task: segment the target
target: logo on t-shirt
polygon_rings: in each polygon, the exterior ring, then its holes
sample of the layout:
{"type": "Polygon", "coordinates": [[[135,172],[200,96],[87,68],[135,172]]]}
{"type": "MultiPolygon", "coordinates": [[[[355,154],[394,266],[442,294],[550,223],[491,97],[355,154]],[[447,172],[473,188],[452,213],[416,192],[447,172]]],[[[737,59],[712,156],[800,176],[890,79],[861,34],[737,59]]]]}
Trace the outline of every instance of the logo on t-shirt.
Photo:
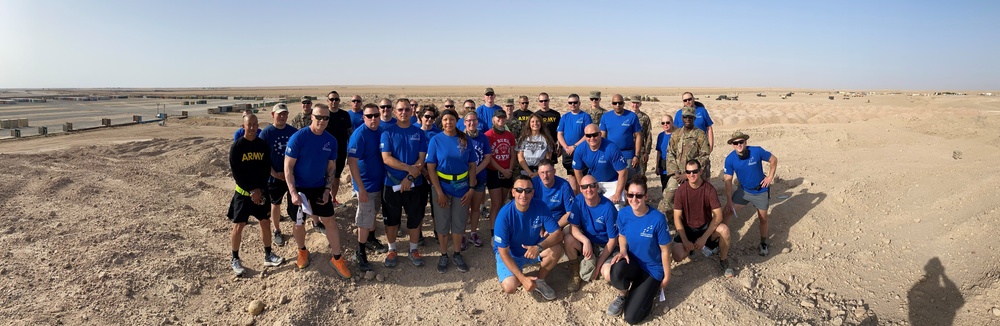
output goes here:
{"type": "Polygon", "coordinates": [[[348,153],[352,154],[356,154],[357,152],[357,148],[353,148],[353,147],[348,149],[348,153]]]}
{"type": "Polygon", "coordinates": [[[624,121],[621,125],[621,126],[626,127],[630,126],[630,121],[624,121]]]}
{"type": "Polygon", "coordinates": [[[602,216],[598,216],[595,220],[595,224],[604,224],[604,222],[605,216],[601,215],[602,216]]]}
{"type": "Polygon", "coordinates": [[[653,236],[653,225],[650,225],[646,227],[640,234],[641,237],[652,238],[653,236]]]}
{"type": "Polygon", "coordinates": [[[543,225],[542,220],[542,216],[536,216],[532,224],[532,229],[541,229],[543,225]]]}
{"type": "Polygon", "coordinates": [[[757,161],[752,157],[749,159],[748,166],[756,165],[757,163],[757,161]]]}
{"type": "Polygon", "coordinates": [[[550,198],[550,202],[556,203],[560,202],[559,195],[560,194],[555,194],[550,198]]]}
{"type": "Polygon", "coordinates": [[[605,164],[607,163],[607,159],[603,156],[605,155],[599,155],[597,163],[600,164],[605,164]]]}
{"type": "Polygon", "coordinates": [[[495,235],[494,238],[494,242],[497,243],[503,243],[503,239],[498,235],[495,235]]]}
{"type": "Polygon", "coordinates": [[[410,138],[410,140],[415,141],[419,141],[421,139],[420,134],[422,133],[414,133],[410,138]]]}
{"type": "Polygon", "coordinates": [[[332,151],[331,146],[331,142],[326,142],[328,143],[325,143],[322,149],[324,151],[328,151],[326,152],[332,151]]]}

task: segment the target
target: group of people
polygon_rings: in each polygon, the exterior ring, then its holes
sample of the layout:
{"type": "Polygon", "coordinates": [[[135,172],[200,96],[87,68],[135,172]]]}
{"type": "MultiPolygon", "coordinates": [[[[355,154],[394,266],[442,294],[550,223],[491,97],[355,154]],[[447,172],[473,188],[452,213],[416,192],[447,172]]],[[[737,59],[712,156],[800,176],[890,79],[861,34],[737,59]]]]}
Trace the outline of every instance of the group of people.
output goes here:
{"type": "Polygon", "coordinates": [[[626,98],[618,94],[612,95],[612,110],[602,109],[600,91],[589,92],[590,110],[581,110],[581,97],[574,93],[566,97],[567,113],[552,110],[548,93],[537,95],[539,109],[531,112],[527,95],[507,100],[505,108],[497,105],[494,89],[486,88],[481,106],[467,99],[459,112],[452,100],[443,101],[443,110],[408,99],[386,100],[366,104],[355,94],[348,110],[341,110],[339,92],[327,93],[327,104],[313,104],[310,97],[301,98],[302,111],[288,123],[288,107],[278,103],[271,112],[274,123],[260,132],[256,115],[245,112],[242,127],[234,136],[230,161],[237,186],[230,207],[233,272],[240,276],[244,271],[239,254],[240,235],[250,215],[260,220],[266,266],[278,266],[284,261],[271,251],[271,242],[284,245],[280,222],[282,198],[288,202],[286,213],[294,219],[293,234],[298,249],[297,266],[305,269],[311,260],[304,242],[305,221],[312,218],[314,227],[325,232],[332,255],[330,263],[342,278],[352,276],[342,252],[337,223],[333,219],[341,176],[346,166],[357,196],[356,222],[358,247],[353,258],[362,273],[373,270],[368,251],[386,254],[382,264],[389,269],[397,265],[401,249],[413,266],[424,266],[422,224],[429,200],[434,234],[439,246],[437,272],[446,273],[452,265],[461,273],[471,268],[461,254],[470,244],[477,247],[485,245],[480,232],[489,232],[495,257],[498,281],[503,292],[514,293],[521,287],[553,301],[557,293],[544,280],[565,254],[572,271],[568,291],[578,291],[584,283],[603,278],[620,293],[607,309],[609,315],[622,315],[629,324],[644,320],[670,280],[670,261],[681,261],[696,251],[708,256],[718,253],[723,276],[735,276],[727,261],[730,241],[729,221],[744,205],[755,205],[760,221],[760,255],[767,255],[767,217],[769,186],[774,181],[777,159],[768,150],[746,144],[750,136],[738,131],[727,141],[733,148],[723,167],[727,205],[723,208],[711,180],[709,155],[714,147],[713,123],[707,111],[689,91],[682,95],[683,107],[673,116],[665,115],[654,145],[649,115],[641,111],[642,96],[626,98]],[[645,173],[651,157],[656,161],[651,171],[659,176],[669,218],[650,203],[645,173]],[[377,215],[382,215],[387,245],[377,240],[375,224],[377,215]],[[408,247],[396,247],[405,212],[408,247]],[[490,201],[487,227],[479,228],[487,189],[490,201]],[[528,264],[540,264],[538,275],[530,277],[521,271],[528,264]],[[569,178],[555,176],[559,159],[569,178]],[[763,161],[770,162],[768,174],[763,173],[763,161]],[[734,191],[733,176],[741,183],[734,191]]]}

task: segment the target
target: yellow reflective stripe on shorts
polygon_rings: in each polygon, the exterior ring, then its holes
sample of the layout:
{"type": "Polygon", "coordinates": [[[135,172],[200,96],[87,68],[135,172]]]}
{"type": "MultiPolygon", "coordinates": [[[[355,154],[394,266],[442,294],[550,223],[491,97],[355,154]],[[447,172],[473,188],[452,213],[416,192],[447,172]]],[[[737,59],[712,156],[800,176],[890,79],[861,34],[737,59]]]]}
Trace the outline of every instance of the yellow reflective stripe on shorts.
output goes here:
{"type": "Polygon", "coordinates": [[[243,189],[237,185],[235,188],[235,191],[240,194],[246,196],[251,196],[250,192],[247,191],[243,189]]]}
{"type": "Polygon", "coordinates": [[[439,171],[436,171],[437,175],[441,178],[448,181],[459,180],[466,178],[468,175],[468,171],[458,175],[453,175],[445,174],[439,171]]]}

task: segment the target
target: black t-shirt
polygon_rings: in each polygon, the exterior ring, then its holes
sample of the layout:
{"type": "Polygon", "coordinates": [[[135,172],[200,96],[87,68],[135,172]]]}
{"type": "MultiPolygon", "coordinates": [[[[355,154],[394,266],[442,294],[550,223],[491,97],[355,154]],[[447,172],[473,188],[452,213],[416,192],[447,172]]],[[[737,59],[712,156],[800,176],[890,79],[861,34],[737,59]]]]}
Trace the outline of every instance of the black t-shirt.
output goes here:
{"type": "Polygon", "coordinates": [[[266,189],[267,183],[270,176],[271,167],[271,163],[269,146],[266,141],[258,137],[251,141],[241,137],[235,141],[231,147],[230,155],[229,159],[233,178],[237,185],[241,188],[249,192],[255,189],[266,189]]]}
{"type": "Polygon", "coordinates": [[[557,111],[551,108],[548,110],[539,110],[535,112],[542,117],[542,121],[545,125],[545,127],[553,141],[557,141],[557,130],[559,122],[561,118],[561,114],[557,111]]]}
{"type": "Polygon", "coordinates": [[[346,110],[338,110],[335,112],[331,112],[330,119],[328,124],[325,130],[337,140],[338,144],[338,157],[345,157],[347,146],[353,126],[350,115],[346,110]]]}
{"type": "Polygon", "coordinates": [[[530,115],[535,112],[528,110],[523,110],[517,109],[519,110],[514,110],[511,115],[512,116],[507,118],[514,120],[515,120],[521,123],[523,123],[529,119],[530,115]]]}

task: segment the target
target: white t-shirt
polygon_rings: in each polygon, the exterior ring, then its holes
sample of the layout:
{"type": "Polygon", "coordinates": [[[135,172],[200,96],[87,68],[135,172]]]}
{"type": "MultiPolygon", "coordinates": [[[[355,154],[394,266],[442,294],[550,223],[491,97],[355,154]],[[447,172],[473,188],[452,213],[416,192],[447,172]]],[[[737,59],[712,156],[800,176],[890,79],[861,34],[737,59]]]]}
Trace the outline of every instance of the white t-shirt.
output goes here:
{"type": "Polygon", "coordinates": [[[530,136],[526,138],[521,142],[517,144],[516,150],[523,153],[523,155],[528,166],[537,166],[542,159],[545,158],[550,149],[544,137],[540,135],[535,136],[530,136]]]}

